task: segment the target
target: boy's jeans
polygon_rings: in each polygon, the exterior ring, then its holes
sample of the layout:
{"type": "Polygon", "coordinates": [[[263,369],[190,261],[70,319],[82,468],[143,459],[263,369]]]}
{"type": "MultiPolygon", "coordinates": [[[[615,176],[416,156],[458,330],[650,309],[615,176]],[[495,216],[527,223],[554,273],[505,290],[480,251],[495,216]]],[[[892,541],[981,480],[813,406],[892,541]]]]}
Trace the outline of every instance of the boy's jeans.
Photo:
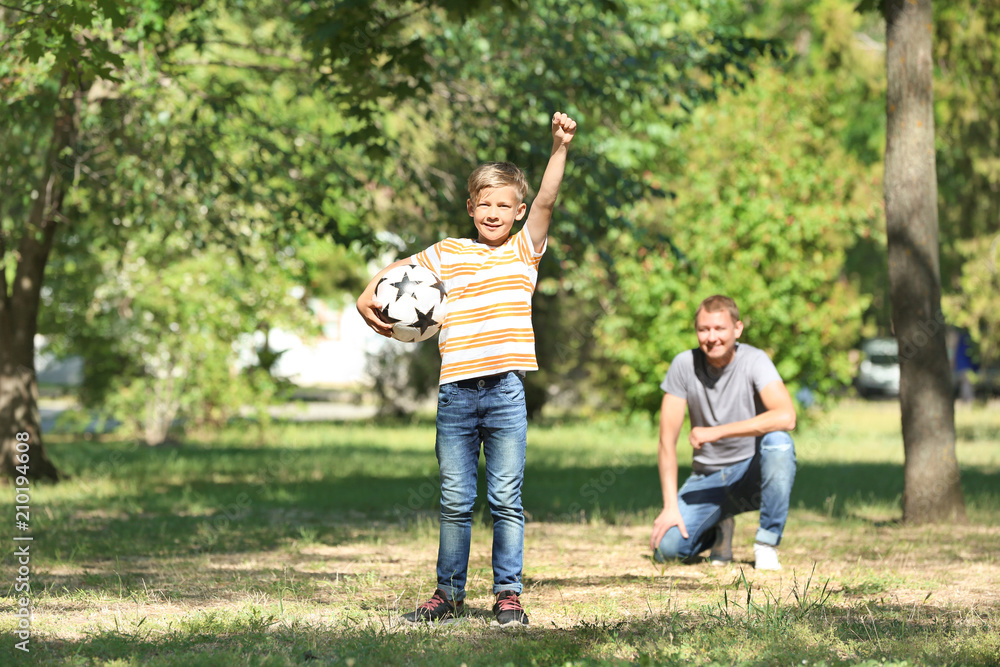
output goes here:
{"type": "Polygon", "coordinates": [[[455,601],[464,599],[470,550],[472,515],[477,493],[477,472],[481,442],[484,450],[488,501],[493,521],[493,541],[492,562],[494,578],[493,593],[511,589],[520,595],[522,588],[524,521],[521,496],[526,454],[527,417],[522,376],[515,371],[499,375],[444,384],[440,387],[437,414],[436,454],[439,462],[441,481],[441,504],[440,537],[437,570],[438,587],[455,601]]]}
{"type": "Polygon", "coordinates": [[[788,432],[776,431],[759,438],[755,456],[710,474],[692,473],[678,492],[678,503],[689,537],[684,539],[676,525],[668,530],[654,555],[658,562],[673,558],[691,559],[712,546],[716,535],[715,527],[722,518],[760,509],[760,522],[755,541],[776,547],[780,543],[789,508],[789,498],[796,471],[796,460],[793,441],[788,432]]]}

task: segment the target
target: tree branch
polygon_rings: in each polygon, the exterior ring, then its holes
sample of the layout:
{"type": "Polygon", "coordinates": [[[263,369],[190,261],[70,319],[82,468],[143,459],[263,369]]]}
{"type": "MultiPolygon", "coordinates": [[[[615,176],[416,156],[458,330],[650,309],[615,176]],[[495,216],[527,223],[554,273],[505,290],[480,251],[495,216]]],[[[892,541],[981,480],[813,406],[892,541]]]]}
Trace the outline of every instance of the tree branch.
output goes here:
{"type": "Polygon", "coordinates": [[[45,13],[40,11],[37,12],[22,8],[13,6],[0,2],[0,8],[8,9],[14,11],[40,17],[44,17],[51,18],[51,15],[45,13]]]}

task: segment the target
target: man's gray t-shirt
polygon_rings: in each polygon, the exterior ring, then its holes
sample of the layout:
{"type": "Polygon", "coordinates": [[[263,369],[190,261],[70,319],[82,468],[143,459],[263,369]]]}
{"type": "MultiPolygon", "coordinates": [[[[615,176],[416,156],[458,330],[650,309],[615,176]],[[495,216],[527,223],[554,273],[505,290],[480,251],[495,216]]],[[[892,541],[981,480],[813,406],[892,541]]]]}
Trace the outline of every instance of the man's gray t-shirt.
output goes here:
{"type": "MultiPolygon", "coordinates": [[[[774,381],[781,379],[773,363],[764,351],[749,345],[737,343],[732,361],[720,370],[708,364],[704,352],[699,348],[682,352],[675,357],[661,385],[663,391],[687,401],[692,427],[710,427],[749,419],[765,411],[759,395],[763,388],[774,381]]],[[[695,472],[707,474],[754,456],[756,438],[748,436],[723,439],[703,445],[700,450],[695,450],[692,467],[695,472]]]]}

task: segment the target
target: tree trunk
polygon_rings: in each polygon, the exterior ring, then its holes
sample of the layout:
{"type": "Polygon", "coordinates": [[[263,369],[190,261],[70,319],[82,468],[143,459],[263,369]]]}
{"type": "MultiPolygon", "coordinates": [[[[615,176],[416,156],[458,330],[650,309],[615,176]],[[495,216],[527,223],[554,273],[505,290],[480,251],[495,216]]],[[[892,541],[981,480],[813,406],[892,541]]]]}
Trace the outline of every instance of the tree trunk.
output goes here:
{"type": "Polygon", "coordinates": [[[908,522],[965,521],[965,509],[955,451],[954,403],[951,374],[945,343],[945,327],[940,305],[940,279],[932,81],[932,0],[887,0],[885,8],[887,25],[887,136],[884,183],[887,225],[890,290],[895,334],[899,342],[900,373],[900,397],[905,455],[903,518],[908,522]]]}
{"type": "MultiPolygon", "coordinates": [[[[60,475],[45,453],[41,435],[36,372],[34,365],[34,345],[44,271],[52,247],[66,192],[72,181],[69,165],[61,160],[62,153],[74,144],[77,99],[63,96],[55,115],[52,137],[37,197],[29,212],[17,253],[17,264],[13,285],[8,285],[3,260],[6,253],[6,237],[0,232],[0,476],[10,478],[17,474],[15,457],[18,440],[28,443],[28,478],[59,481],[60,475]]],[[[68,90],[69,72],[63,76],[60,88],[63,93],[68,90]]]]}

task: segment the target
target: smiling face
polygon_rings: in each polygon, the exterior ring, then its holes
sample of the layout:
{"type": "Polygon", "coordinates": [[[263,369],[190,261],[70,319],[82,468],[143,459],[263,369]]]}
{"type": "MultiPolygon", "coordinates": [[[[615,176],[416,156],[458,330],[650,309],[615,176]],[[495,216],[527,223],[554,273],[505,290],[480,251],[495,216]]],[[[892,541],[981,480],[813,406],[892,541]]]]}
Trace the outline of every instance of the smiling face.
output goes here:
{"type": "Polygon", "coordinates": [[[730,313],[726,310],[711,312],[703,310],[696,316],[696,331],[700,348],[704,353],[709,364],[715,367],[721,368],[731,362],[734,354],[735,345],[743,330],[743,324],[740,320],[735,321],[730,313]]]}
{"type": "Polygon", "coordinates": [[[478,201],[474,203],[472,199],[467,200],[468,214],[473,218],[478,234],[478,241],[489,246],[498,246],[503,244],[509,236],[514,221],[522,219],[526,211],[526,204],[520,201],[517,190],[513,185],[494,188],[485,188],[479,192],[478,201]]]}

